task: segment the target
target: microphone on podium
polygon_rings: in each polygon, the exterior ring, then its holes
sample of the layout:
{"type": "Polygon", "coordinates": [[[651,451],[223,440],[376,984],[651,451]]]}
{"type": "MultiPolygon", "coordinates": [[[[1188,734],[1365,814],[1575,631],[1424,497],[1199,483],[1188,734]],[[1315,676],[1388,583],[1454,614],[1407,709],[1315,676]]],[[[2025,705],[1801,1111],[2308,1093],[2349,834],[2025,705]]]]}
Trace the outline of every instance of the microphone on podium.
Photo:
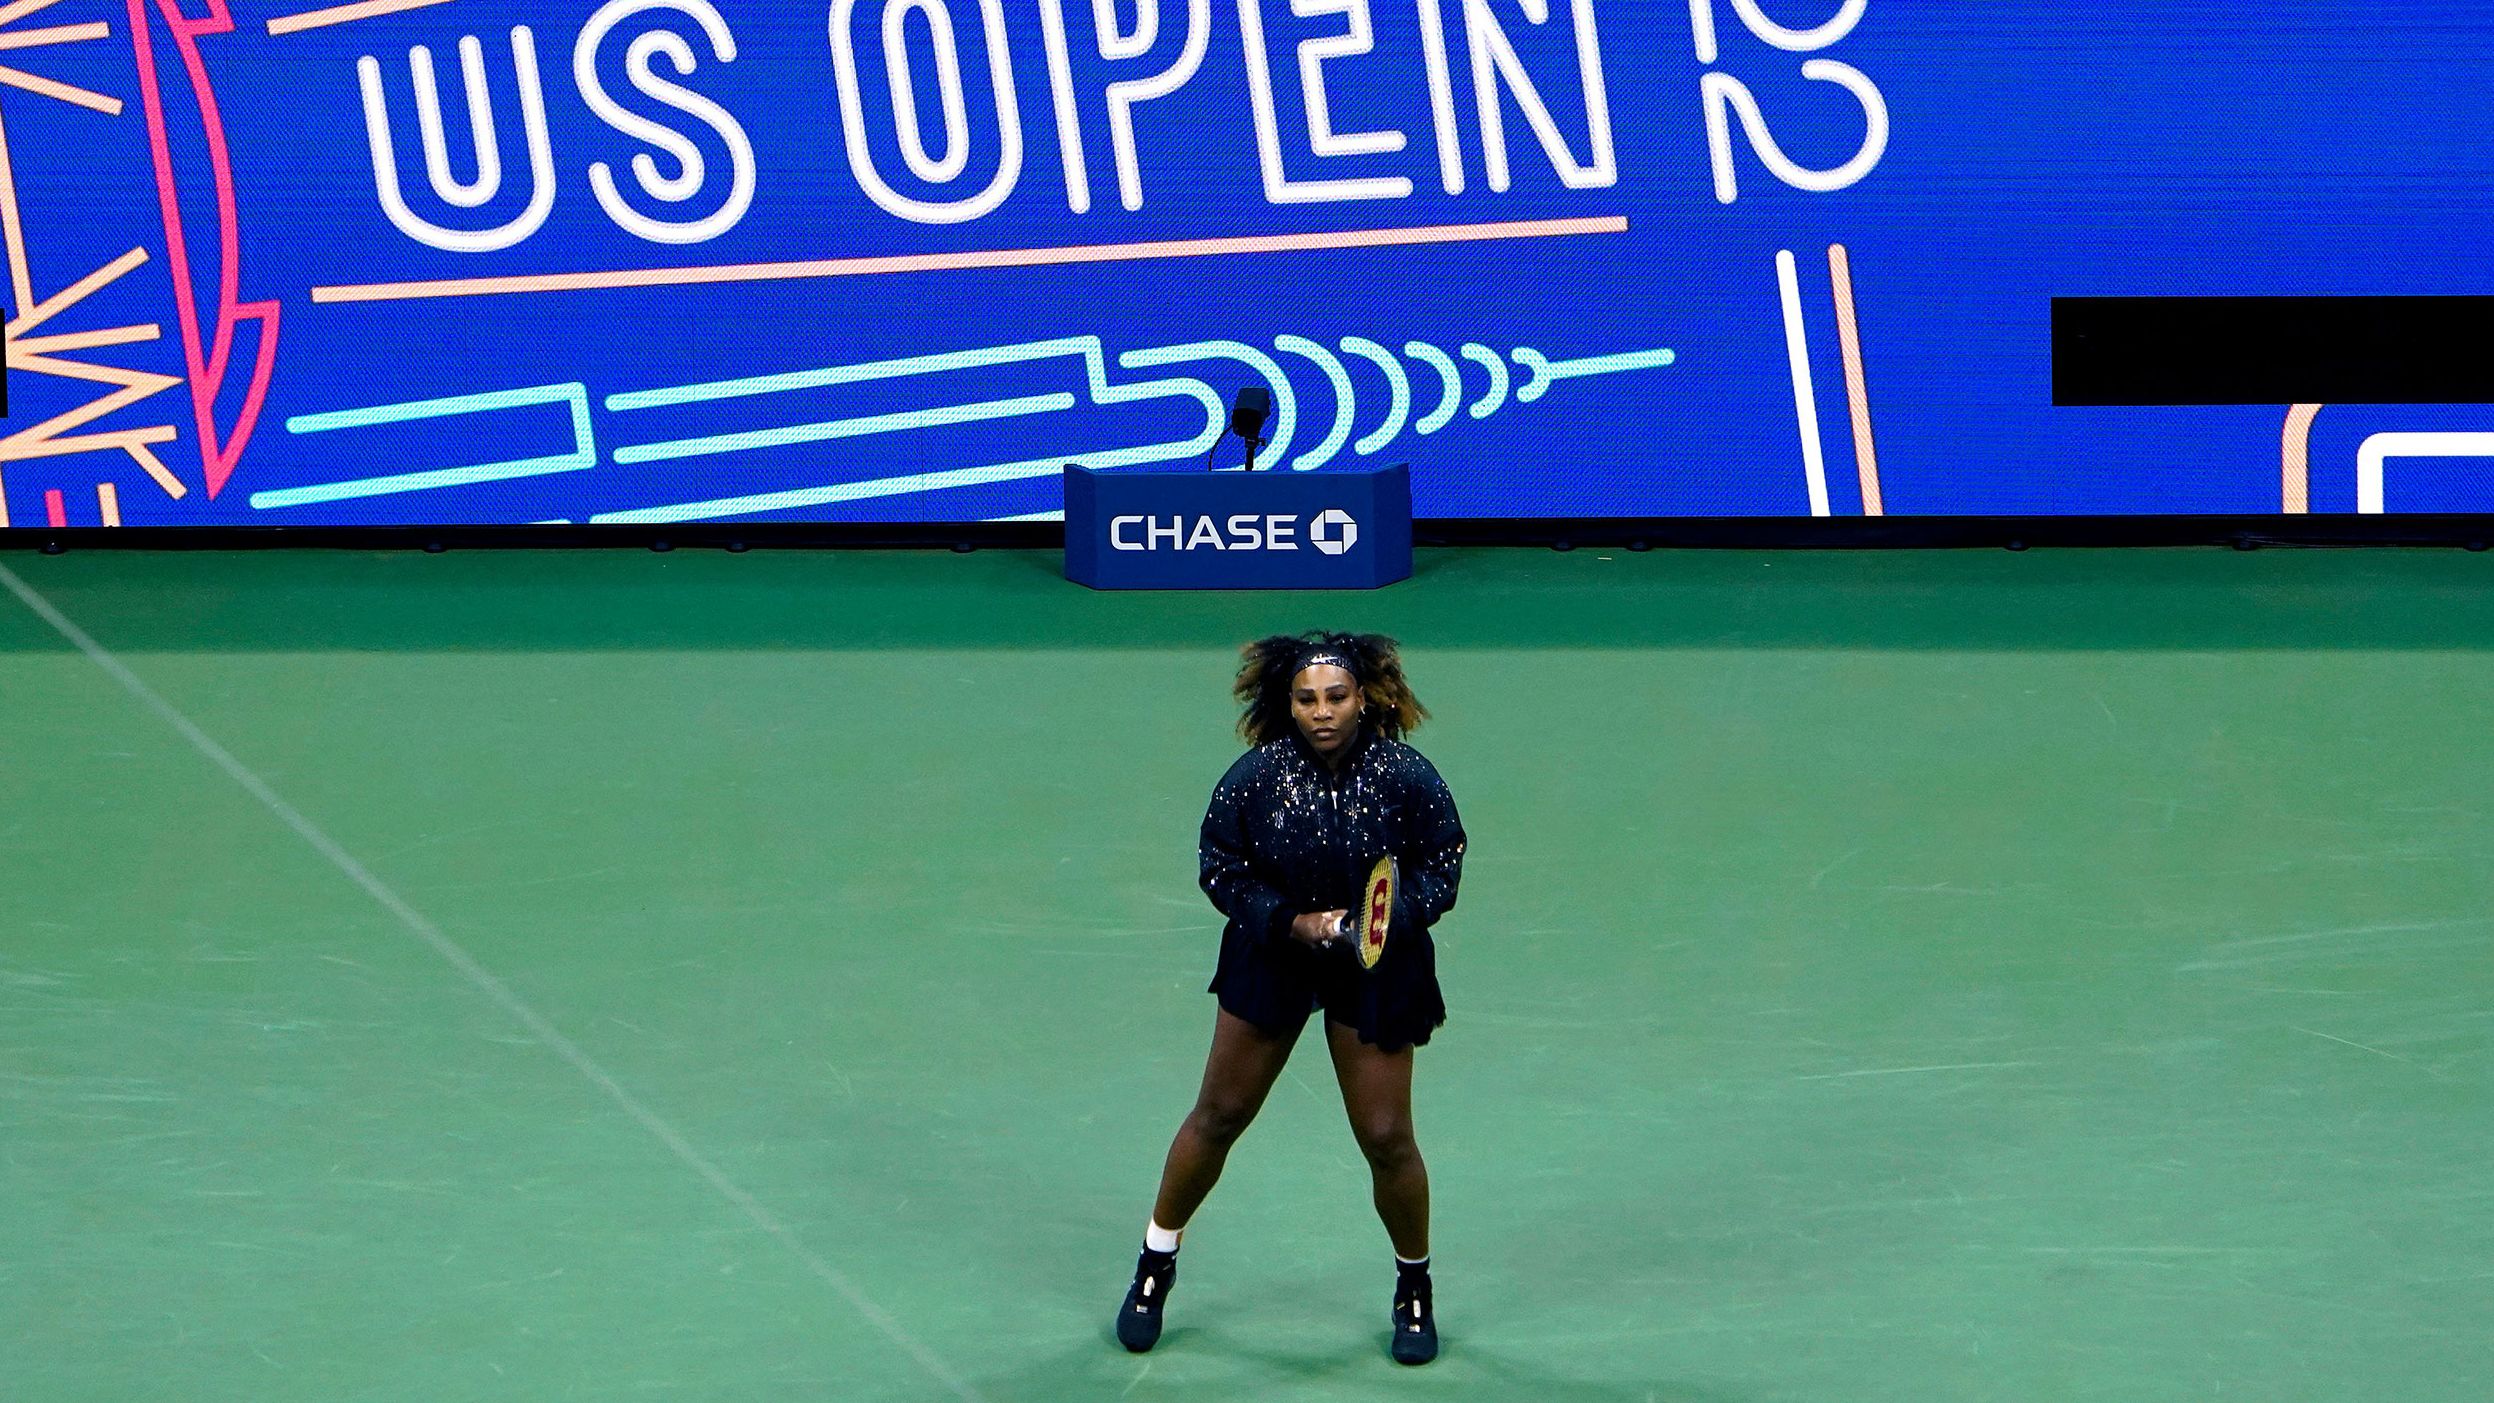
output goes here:
{"type": "MultiPolygon", "coordinates": [[[[1272,392],[1264,386],[1252,386],[1238,390],[1231,410],[1230,430],[1246,442],[1245,470],[1254,471],[1256,450],[1267,441],[1260,435],[1272,411],[1272,392]]],[[[1207,468],[1212,464],[1212,452],[1207,452],[1207,468]]],[[[1213,452],[1218,450],[1217,440],[1213,452]]]]}

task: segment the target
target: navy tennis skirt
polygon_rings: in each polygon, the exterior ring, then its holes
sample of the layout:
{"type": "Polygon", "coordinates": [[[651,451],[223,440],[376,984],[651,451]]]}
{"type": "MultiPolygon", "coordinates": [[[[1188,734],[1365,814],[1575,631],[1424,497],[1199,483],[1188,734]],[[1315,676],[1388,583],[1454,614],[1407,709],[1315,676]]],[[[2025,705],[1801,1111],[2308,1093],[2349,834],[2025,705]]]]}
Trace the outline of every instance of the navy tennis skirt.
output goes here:
{"type": "Polygon", "coordinates": [[[1388,1052],[1425,1044],[1433,1031],[1445,1022],[1446,1012],[1435,970],[1433,942],[1427,929],[1396,929],[1378,966],[1364,971],[1348,941],[1318,950],[1294,940],[1251,935],[1232,923],[1225,928],[1218,964],[1209,988],[1223,1009],[1275,1036],[1295,1035],[1316,1008],[1324,1008],[1328,1021],[1351,1027],[1361,1040],[1388,1052]]]}

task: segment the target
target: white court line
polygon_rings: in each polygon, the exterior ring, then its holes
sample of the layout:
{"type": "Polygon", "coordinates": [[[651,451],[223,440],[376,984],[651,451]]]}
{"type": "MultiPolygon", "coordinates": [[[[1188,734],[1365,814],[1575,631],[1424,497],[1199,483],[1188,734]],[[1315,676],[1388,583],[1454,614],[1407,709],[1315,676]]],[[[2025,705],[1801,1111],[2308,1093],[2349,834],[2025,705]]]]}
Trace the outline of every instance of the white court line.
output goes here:
{"type": "Polygon", "coordinates": [[[2032,1061],[2003,1061],[1852,1070],[1832,1073],[1797,1076],[1795,1080],[1818,1080],[1913,1074],[1946,1071],[2011,1068],[2033,1066],[2032,1061]]]}
{"type": "Polygon", "coordinates": [[[0,565],[0,583],[249,793],[531,1033],[573,1067],[764,1232],[777,1241],[964,1403],[986,1403],[982,1395],[903,1329],[889,1314],[866,1297],[846,1275],[805,1246],[774,1214],[698,1152],[678,1131],[639,1101],[589,1055],[255,774],[5,565],[0,565]]]}
{"type": "Polygon", "coordinates": [[[1831,515],[1822,441],[1817,411],[1809,345],[1800,294],[1796,257],[1790,250],[1778,252],[1777,265],[1788,352],[1812,516],[1825,518],[1831,515]]]}

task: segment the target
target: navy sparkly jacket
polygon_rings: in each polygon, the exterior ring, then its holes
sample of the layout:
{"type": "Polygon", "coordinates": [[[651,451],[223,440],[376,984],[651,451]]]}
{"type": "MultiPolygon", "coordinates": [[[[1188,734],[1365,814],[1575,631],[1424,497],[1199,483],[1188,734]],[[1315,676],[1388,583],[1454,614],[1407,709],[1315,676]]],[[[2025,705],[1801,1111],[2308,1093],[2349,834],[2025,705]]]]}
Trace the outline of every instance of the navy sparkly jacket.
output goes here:
{"type": "Polygon", "coordinates": [[[1289,735],[1248,750],[1229,768],[1212,795],[1201,829],[1199,883],[1229,920],[1231,935],[1288,942],[1290,923],[1301,913],[1358,907],[1367,871],[1378,857],[1393,854],[1401,864],[1394,929],[1399,933],[1426,929],[1455,905],[1466,840],[1450,791],[1431,763],[1410,746],[1363,729],[1341,769],[1330,769],[1294,727],[1289,735]]]}

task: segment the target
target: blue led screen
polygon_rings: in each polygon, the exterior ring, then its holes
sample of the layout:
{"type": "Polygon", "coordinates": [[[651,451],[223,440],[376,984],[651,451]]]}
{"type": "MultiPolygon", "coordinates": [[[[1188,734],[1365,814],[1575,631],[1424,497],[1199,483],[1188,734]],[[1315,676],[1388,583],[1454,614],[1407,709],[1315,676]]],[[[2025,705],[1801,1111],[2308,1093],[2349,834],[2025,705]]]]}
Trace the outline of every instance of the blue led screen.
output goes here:
{"type": "Polygon", "coordinates": [[[8,410],[0,425],[0,499],[10,525],[992,520],[1054,513],[1060,468],[1236,467],[1240,444],[1218,440],[1235,390],[1265,384],[1277,401],[1262,464],[1297,472],[1408,462],[1423,517],[2455,511],[2494,508],[2494,407],[2398,404],[2054,404],[2053,298],[2494,295],[2494,4],[2089,0],[837,0],[826,6],[727,0],[57,1],[9,6],[0,33],[0,221],[8,256],[8,410]]]}

